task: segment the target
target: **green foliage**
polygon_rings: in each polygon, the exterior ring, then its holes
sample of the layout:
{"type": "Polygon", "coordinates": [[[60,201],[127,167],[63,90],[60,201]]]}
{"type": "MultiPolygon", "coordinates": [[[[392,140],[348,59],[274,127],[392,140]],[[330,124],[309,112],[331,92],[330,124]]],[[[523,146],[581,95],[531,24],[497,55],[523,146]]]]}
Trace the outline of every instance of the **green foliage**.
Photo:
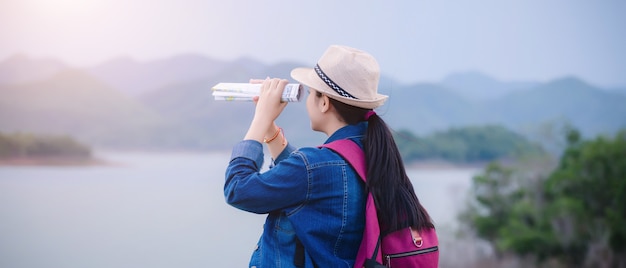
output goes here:
{"type": "Polygon", "coordinates": [[[496,164],[490,164],[482,175],[477,176],[473,178],[474,191],[476,194],[476,200],[478,204],[478,213],[471,219],[475,221],[476,229],[479,235],[491,241],[495,241],[499,235],[497,227],[505,224],[510,215],[508,208],[516,201],[514,195],[510,192],[512,184],[512,171],[496,164]]]}
{"type": "Polygon", "coordinates": [[[616,251],[626,251],[626,134],[626,130],[617,134],[615,138],[599,137],[589,141],[580,141],[575,134],[569,139],[570,145],[561,159],[559,167],[546,181],[547,195],[551,201],[557,204],[569,204],[562,208],[564,214],[571,217],[574,221],[575,229],[579,231],[579,236],[594,240],[600,231],[604,230],[609,238],[609,246],[616,251]]]}
{"type": "Polygon", "coordinates": [[[396,144],[399,149],[401,154],[405,160],[420,159],[425,159],[433,155],[433,149],[431,144],[427,143],[427,141],[421,138],[416,136],[411,132],[407,130],[401,130],[393,134],[396,144]]]}
{"type": "Polygon", "coordinates": [[[566,135],[569,145],[560,159],[558,166],[549,174],[540,175],[538,179],[533,180],[528,169],[517,169],[496,164],[489,165],[483,173],[474,178],[473,185],[475,200],[463,214],[465,220],[478,236],[490,242],[498,254],[509,253],[535,257],[539,261],[550,260],[558,260],[568,267],[607,265],[612,266],[625,261],[626,243],[626,131],[621,132],[613,138],[599,137],[593,140],[582,141],[579,132],[571,128],[566,135]]]}
{"type": "Polygon", "coordinates": [[[493,125],[479,126],[452,129],[445,132],[437,133],[425,138],[420,138],[415,136],[407,130],[398,131],[395,135],[396,141],[403,157],[406,161],[421,160],[432,158],[438,158],[448,161],[460,163],[477,162],[487,162],[495,160],[509,159],[513,159],[529,155],[538,155],[543,153],[543,150],[520,135],[509,130],[501,126],[493,125]]]}
{"type": "Polygon", "coordinates": [[[4,134],[0,133],[0,158],[25,157],[64,157],[83,158],[91,156],[91,149],[86,146],[79,143],[67,136],[48,136],[19,133],[13,134],[4,134]]]}

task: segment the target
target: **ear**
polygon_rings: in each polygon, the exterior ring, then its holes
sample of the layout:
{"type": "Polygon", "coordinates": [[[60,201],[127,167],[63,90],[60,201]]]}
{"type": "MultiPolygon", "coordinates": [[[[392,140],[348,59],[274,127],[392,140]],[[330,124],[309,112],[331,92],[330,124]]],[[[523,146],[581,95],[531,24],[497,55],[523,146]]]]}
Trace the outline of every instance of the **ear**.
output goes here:
{"type": "Polygon", "coordinates": [[[331,105],[330,102],[329,97],[325,95],[322,95],[319,102],[318,101],[318,106],[320,110],[320,112],[324,113],[330,110],[331,105]]]}

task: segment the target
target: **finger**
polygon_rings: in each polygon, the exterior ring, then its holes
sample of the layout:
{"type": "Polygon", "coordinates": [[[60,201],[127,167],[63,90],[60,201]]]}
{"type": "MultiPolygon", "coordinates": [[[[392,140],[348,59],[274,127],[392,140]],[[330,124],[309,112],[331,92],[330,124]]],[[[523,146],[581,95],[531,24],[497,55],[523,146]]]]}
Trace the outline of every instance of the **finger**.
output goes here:
{"type": "Polygon", "coordinates": [[[277,90],[278,88],[278,84],[279,86],[280,79],[274,78],[275,79],[271,79],[271,83],[270,88],[273,90],[277,90]]]}
{"type": "Polygon", "coordinates": [[[262,95],[264,91],[265,93],[270,86],[270,82],[271,82],[269,78],[265,78],[267,79],[263,80],[261,90],[260,94],[261,93],[262,95]]]}
{"type": "Polygon", "coordinates": [[[281,100],[279,101],[282,102],[283,102],[282,98],[283,92],[287,83],[284,82],[288,80],[282,79],[277,79],[273,82],[275,83],[273,86],[272,98],[281,100]]]}
{"type": "Polygon", "coordinates": [[[254,84],[260,84],[265,80],[263,79],[251,79],[250,78],[249,83],[254,84]]]}
{"type": "Polygon", "coordinates": [[[273,99],[274,98],[279,98],[281,103],[282,101],[283,103],[282,96],[283,92],[287,84],[285,79],[277,79],[273,81],[272,92],[273,99]]]}
{"type": "Polygon", "coordinates": [[[284,89],[289,82],[289,81],[285,79],[281,79],[280,81],[279,79],[279,85],[278,85],[281,89],[285,90],[284,89]]]}

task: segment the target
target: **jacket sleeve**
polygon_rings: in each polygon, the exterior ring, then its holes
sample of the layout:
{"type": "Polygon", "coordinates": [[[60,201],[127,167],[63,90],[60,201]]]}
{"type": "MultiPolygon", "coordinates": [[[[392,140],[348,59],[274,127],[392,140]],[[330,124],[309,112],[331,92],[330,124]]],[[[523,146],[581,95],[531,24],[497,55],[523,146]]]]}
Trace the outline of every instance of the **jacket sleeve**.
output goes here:
{"type": "Polygon", "coordinates": [[[262,214],[299,204],[305,201],[309,190],[308,173],[303,160],[296,154],[289,154],[295,149],[289,145],[277,158],[272,168],[262,173],[260,172],[263,164],[263,147],[258,141],[244,140],[235,145],[232,152],[231,159],[227,168],[225,176],[224,194],[227,203],[242,210],[262,214]]]}

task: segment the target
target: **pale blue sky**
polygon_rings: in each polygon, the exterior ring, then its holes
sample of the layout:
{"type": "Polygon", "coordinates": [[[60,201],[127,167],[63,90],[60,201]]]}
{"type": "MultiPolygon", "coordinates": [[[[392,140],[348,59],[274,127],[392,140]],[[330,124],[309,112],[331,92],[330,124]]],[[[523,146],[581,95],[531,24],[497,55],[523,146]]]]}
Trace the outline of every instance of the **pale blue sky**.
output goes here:
{"type": "Polygon", "coordinates": [[[626,1],[612,0],[587,1],[579,0],[524,0],[362,1],[319,0],[313,1],[279,0],[258,1],[226,0],[214,1],[182,0],[0,0],[0,60],[14,53],[23,53],[34,57],[57,58],[79,67],[90,66],[115,57],[129,56],[139,60],[160,59],[183,53],[197,53],[220,59],[231,59],[247,56],[269,63],[290,60],[313,65],[329,44],[345,44],[366,50],[376,56],[384,73],[403,82],[438,81],[452,72],[480,71],[502,80],[530,80],[545,81],[568,75],[575,75],[600,86],[626,86],[626,1]]]}

